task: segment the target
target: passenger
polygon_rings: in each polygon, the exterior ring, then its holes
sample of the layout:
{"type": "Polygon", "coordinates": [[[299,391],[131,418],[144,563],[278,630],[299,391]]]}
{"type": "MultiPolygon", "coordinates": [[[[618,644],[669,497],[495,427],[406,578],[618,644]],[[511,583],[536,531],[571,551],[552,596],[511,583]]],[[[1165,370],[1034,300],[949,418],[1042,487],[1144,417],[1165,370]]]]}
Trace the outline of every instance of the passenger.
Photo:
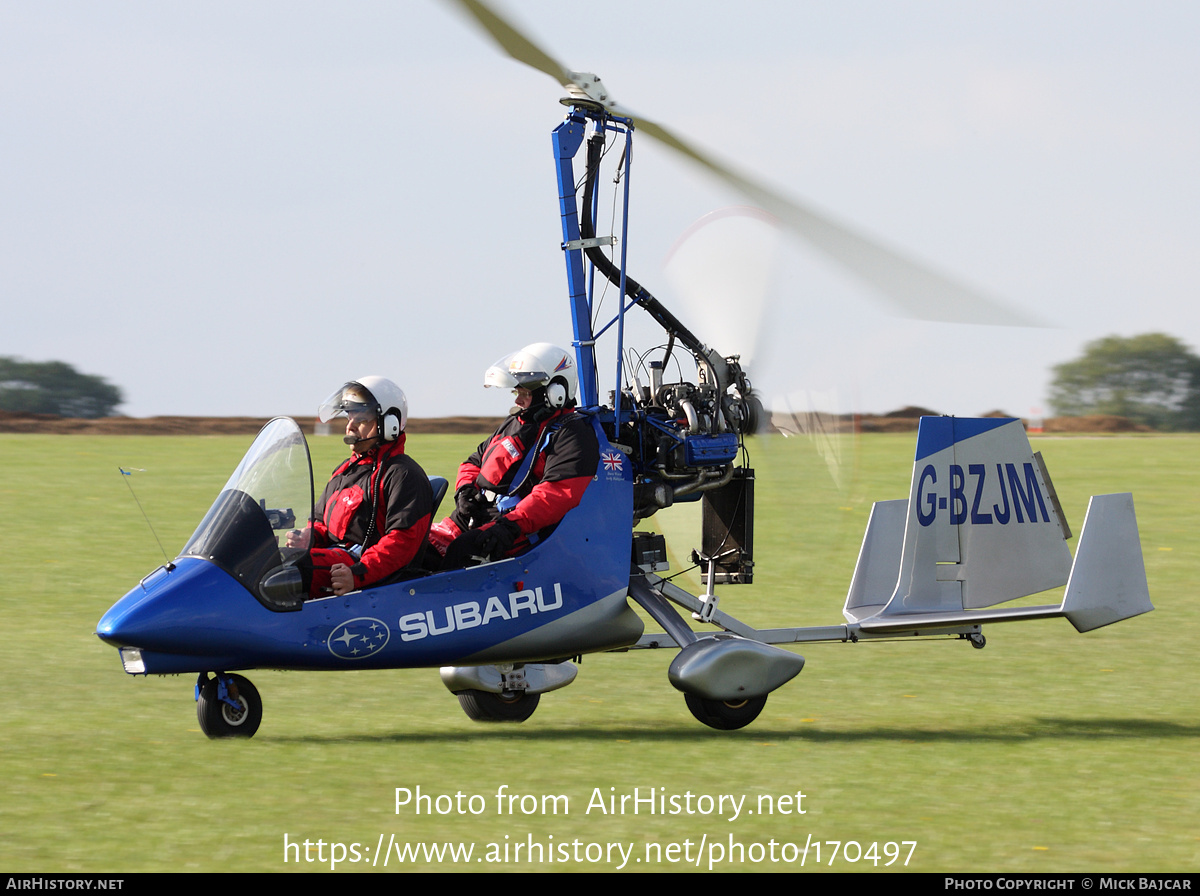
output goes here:
{"type": "Polygon", "coordinates": [[[312,528],[288,535],[287,547],[308,549],[296,566],[301,575],[304,591],[312,597],[340,595],[378,583],[409,570],[419,570],[433,509],[432,487],[422,468],[404,452],[407,403],[404,393],[392,380],[370,375],[341,386],[319,407],[318,416],[323,423],[339,417],[346,417],[345,442],[353,447],[353,455],[337,467],[314,509],[312,528]]]}
{"type": "Polygon", "coordinates": [[[590,421],[576,413],[577,377],[572,353],[548,343],[536,343],[498,360],[485,371],[484,386],[514,389],[515,405],[505,423],[460,466],[456,482],[455,510],[430,530],[429,542],[443,557],[442,569],[461,568],[475,561],[496,559],[520,553],[548,535],[570,509],[577,507],[600,462],[598,442],[590,421]]]}

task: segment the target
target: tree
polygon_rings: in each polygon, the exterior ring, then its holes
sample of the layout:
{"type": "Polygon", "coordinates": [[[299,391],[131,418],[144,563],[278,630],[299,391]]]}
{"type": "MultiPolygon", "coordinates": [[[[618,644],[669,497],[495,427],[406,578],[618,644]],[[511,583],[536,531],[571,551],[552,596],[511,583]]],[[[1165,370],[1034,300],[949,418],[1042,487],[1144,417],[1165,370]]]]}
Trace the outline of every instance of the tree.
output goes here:
{"type": "Polygon", "coordinates": [[[0,357],[0,409],[8,411],[41,413],[67,417],[95,418],[109,416],[124,399],[120,389],[99,377],[80,373],[64,362],[28,362],[9,357],[0,357]]]}
{"type": "Polygon", "coordinates": [[[1056,414],[1071,416],[1089,414],[1115,414],[1158,429],[1171,430],[1200,430],[1200,358],[1177,338],[1161,333],[1151,333],[1126,338],[1111,336],[1088,343],[1080,359],[1055,366],[1049,401],[1056,414]]]}

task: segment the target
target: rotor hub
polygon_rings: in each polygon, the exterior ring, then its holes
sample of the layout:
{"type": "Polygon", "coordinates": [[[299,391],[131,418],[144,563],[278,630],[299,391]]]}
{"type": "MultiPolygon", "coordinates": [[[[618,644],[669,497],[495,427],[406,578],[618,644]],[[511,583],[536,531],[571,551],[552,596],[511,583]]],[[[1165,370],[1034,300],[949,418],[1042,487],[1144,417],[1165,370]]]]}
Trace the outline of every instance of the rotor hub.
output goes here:
{"type": "Polygon", "coordinates": [[[610,95],[598,76],[593,73],[577,72],[570,72],[570,82],[563,84],[568,94],[559,101],[565,105],[580,105],[607,111],[614,111],[617,106],[616,102],[610,95]]]}

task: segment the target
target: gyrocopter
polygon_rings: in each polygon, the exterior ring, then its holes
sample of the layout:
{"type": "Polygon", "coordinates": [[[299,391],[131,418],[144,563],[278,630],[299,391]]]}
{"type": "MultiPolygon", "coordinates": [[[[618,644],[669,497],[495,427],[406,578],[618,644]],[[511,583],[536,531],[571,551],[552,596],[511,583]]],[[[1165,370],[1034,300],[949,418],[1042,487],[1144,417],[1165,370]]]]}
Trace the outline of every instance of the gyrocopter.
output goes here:
{"type": "Polygon", "coordinates": [[[984,646],[983,625],[1064,615],[1081,633],[1152,610],[1131,495],[1093,496],[1072,558],[1069,529],[1042,458],[1032,452],[1019,419],[926,417],[920,421],[909,498],[877,502],[871,511],[839,625],[754,629],[720,609],[716,587],[753,583],[754,472],[746,463],[745,437],[765,427],[768,415],[737,355],[723,355],[696,336],[626,271],[628,214],[615,234],[597,232],[596,185],[602,163],[621,167],[627,212],[633,139],[637,132],[658,140],[731,183],[787,227],[868,281],[912,317],[979,323],[1023,324],[1014,312],[891,252],[733,172],[656,124],[617,105],[597,76],[567,70],[482,2],[456,1],[509,55],[554,77],[565,89],[566,117],[552,132],[580,403],[600,446],[600,464],[580,503],[547,538],[519,556],[316,599],[283,595],[265,586],[269,577],[294,559],[283,535],[313,512],[313,475],[305,437],[295,421],[277,417],[262,430],[177,559],[150,573],[101,618],[96,635],[118,649],[125,671],[134,675],[196,673],[197,717],[209,737],[253,736],[264,710],[258,691],[238,672],[251,669],[330,670],[433,667],[473,720],[518,722],[530,718],[542,694],[571,684],[578,671],[571,658],[602,651],[658,648],[676,650],[667,675],[697,720],[716,729],[739,729],[758,717],[770,693],[801,673],[805,660],[782,644],[940,636],[984,646]],[[638,528],[654,514],[687,501],[701,504],[703,595],[693,595],[666,579],[665,538],[638,528]],[[645,311],[665,332],[666,346],[632,371],[624,368],[625,317],[645,311]],[[611,391],[603,402],[597,346],[604,339],[616,348],[611,391]],[[596,293],[609,280],[622,298],[609,321],[599,320],[596,293]],[[1005,607],[1012,600],[1066,585],[1061,604],[1005,607]],[[694,360],[696,376],[669,382],[676,351],[694,360]],[[648,634],[631,601],[663,630],[648,634]]]}

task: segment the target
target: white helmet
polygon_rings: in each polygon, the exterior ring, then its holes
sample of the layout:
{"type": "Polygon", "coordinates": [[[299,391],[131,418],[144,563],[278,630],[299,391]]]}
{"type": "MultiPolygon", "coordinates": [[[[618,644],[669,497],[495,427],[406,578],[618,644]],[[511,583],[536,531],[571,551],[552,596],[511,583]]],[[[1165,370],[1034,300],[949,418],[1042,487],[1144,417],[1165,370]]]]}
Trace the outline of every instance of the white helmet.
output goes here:
{"type": "Polygon", "coordinates": [[[378,422],[382,438],[386,441],[394,441],[405,428],[408,416],[407,400],[403,391],[391,380],[378,376],[367,376],[347,383],[338,389],[321,404],[318,410],[318,419],[324,422],[353,413],[371,413],[378,422]]]}
{"type": "Polygon", "coordinates": [[[575,401],[577,393],[577,377],[573,353],[548,343],[535,343],[495,361],[484,373],[484,386],[512,389],[519,387],[534,389],[540,386],[546,386],[546,403],[552,408],[561,408],[575,401]]]}

